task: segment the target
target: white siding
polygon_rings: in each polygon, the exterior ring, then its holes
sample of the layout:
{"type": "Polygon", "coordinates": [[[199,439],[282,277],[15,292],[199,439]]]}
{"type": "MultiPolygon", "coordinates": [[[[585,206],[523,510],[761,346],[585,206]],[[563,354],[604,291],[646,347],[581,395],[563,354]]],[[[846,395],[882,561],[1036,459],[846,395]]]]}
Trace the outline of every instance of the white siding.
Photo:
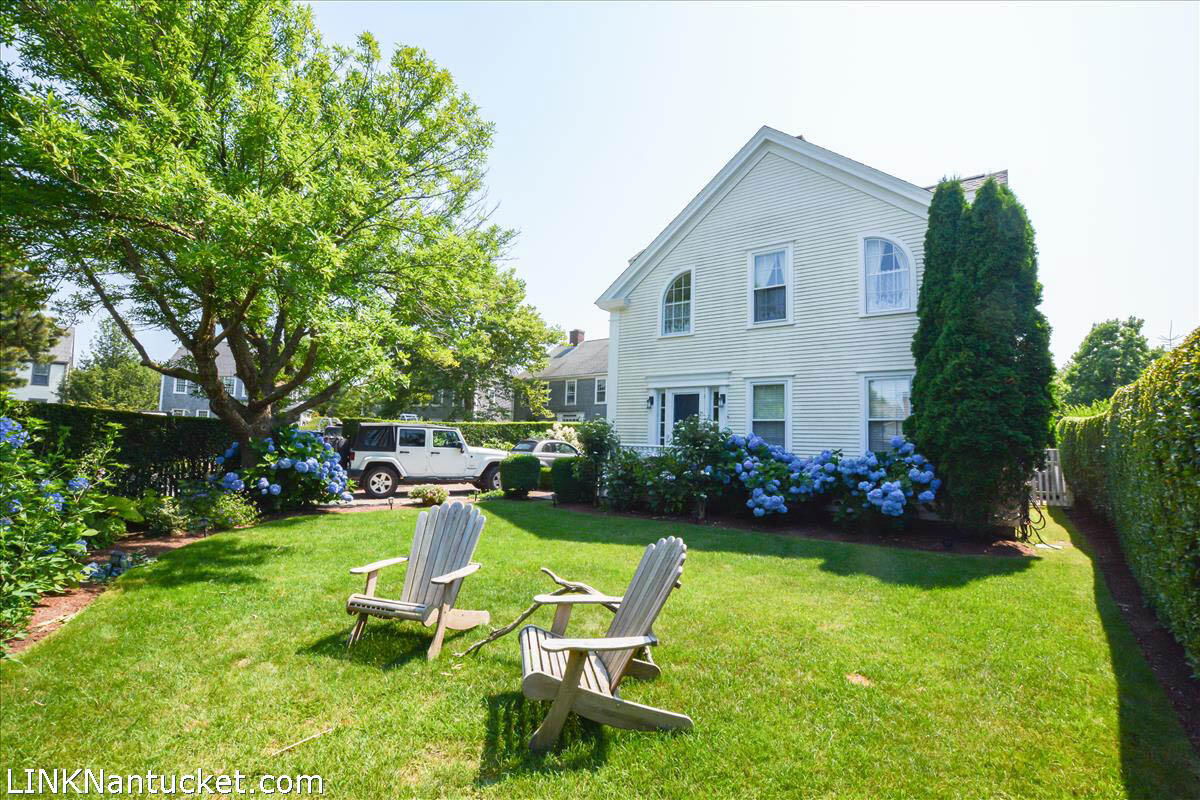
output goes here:
{"type": "Polygon", "coordinates": [[[610,335],[619,353],[610,382],[619,434],[628,443],[646,442],[648,425],[646,403],[648,376],[725,371],[730,373],[724,422],[738,432],[747,429],[746,379],[770,376],[791,376],[791,449],[804,455],[835,447],[856,454],[863,449],[862,374],[912,369],[911,339],[917,325],[915,312],[863,318],[860,308],[860,235],[870,232],[895,237],[914,255],[918,287],[923,263],[924,216],[894,206],[770,151],[683,236],[628,295],[628,307],[619,313],[620,336],[610,335]],[[747,328],[747,253],[753,249],[792,243],[792,324],[755,329],[747,328]],[[694,268],[692,336],[660,338],[658,305],[667,280],[683,268],[694,268]]]}

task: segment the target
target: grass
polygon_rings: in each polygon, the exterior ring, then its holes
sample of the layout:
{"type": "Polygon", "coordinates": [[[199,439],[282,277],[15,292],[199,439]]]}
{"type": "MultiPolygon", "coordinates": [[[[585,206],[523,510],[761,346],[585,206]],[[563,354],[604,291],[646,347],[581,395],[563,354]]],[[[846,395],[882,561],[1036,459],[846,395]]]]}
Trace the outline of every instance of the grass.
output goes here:
{"type": "MultiPolygon", "coordinates": [[[[1200,797],[1198,762],[1086,552],[1070,547],[1033,559],[955,556],[561,511],[542,503],[492,501],[483,505],[489,521],[476,556],[485,566],[462,590],[463,605],[491,610],[495,624],[505,624],[551,584],[536,571],[540,565],[620,594],[645,544],[667,533],[681,534],[690,545],[682,589],[674,592],[656,628],[663,675],[657,682],[627,682],[625,697],[690,714],[697,725],[689,734],[628,733],[570,719],[561,752],[538,758],[524,746],[548,706],[522,699],[516,636],[505,637],[465,661],[449,655],[481,637],[479,630],[453,635],[441,660],[427,664],[428,628],[373,620],[355,651],[343,647],[351,622],[341,607],[360,583],[346,568],[406,551],[416,514],[407,510],[287,519],[202,540],[129,574],[60,632],[0,669],[0,768],[90,767],[116,772],[227,772],[323,775],[327,796],[353,798],[436,797],[809,797],[864,798],[1200,797]],[[274,757],[272,751],[330,727],[334,731],[274,757]]],[[[599,635],[610,617],[601,609],[576,609],[571,632],[599,635]]],[[[1050,541],[1072,538],[1058,516],[1045,533],[1050,541]]],[[[380,581],[384,593],[403,579],[398,571],[380,581]]]]}

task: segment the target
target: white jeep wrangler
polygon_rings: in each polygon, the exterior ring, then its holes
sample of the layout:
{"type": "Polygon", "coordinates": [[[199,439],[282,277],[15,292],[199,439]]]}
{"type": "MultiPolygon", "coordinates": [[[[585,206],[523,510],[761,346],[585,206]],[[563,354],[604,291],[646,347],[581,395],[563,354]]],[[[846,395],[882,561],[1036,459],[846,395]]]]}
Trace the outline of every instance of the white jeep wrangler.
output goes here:
{"type": "Polygon", "coordinates": [[[500,489],[499,463],[509,454],[500,450],[470,447],[456,428],[434,425],[406,423],[364,423],[359,428],[352,442],[349,455],[349,473],[364,489],[368,496],[378,498],[391,496],[401,483],[449,483],[470,482],[482,490],[500,489]]]}

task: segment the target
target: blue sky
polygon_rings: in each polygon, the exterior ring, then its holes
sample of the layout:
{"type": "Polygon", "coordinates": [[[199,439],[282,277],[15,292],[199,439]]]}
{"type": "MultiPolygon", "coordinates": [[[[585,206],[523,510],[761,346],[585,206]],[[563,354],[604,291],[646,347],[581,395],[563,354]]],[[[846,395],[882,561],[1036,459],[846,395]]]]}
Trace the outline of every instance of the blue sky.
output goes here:
{"type": "Polygon", "coordinates": [[[1153,344],[1173,324],[1176,336],[1200,325],[1200,203],[1200,6],[1191,3],[1078,5],[890,4],[566,4],[314,2],[316,22],[328,39],[350,44],[363,29],[373,32],[387,52],[397,43],[419,45],[446,67],[497,128],[487,187],[497,223],[520,230],[510,261],[527,284],[529,298],[555,326],[584,328],[591,339],[607,335],[607,315],[592,303],[637,251],[649,242],[762,124],[786,131],[917,184],[1005,168],[1037,231],[1045,312],[1054,328],[1052,347],[1058,364],[1069,356],[1093,322],[1110,317],[1142,316],[1153,344]]]}

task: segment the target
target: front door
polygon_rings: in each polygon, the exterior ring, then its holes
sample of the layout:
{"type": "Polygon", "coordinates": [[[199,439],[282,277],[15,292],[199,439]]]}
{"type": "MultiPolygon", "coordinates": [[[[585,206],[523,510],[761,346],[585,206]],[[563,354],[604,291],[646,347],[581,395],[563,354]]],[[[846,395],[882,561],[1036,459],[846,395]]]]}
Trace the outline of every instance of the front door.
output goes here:
{"type": "Polygon", "coordinates": [[[669,392],[671,417],[668,434],[668,438],[676,423],[690,417],[699,415],[701,406],[701,396],[699,392],[684,391],[686,392],[669,392]]]}

